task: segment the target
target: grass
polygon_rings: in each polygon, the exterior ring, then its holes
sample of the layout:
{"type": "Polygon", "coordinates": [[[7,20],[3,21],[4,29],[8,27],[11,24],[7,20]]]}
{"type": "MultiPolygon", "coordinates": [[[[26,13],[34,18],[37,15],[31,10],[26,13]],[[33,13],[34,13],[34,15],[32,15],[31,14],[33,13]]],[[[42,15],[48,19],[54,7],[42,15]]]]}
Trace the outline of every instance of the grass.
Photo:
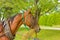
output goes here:
{"type": "MultiPolygon", "coordinates": [[[[41,30],[38,34],[38,38],[41,40],[60,40],[60,31],[54,30],[41,30]]],[[[20,28],[18,31],[14,40],[21,40],[22,35],[23,35],[27,30],[23,28],[20,28]],[[18,32],[19,32],[19,33],[18,34],[18,32]]]]}

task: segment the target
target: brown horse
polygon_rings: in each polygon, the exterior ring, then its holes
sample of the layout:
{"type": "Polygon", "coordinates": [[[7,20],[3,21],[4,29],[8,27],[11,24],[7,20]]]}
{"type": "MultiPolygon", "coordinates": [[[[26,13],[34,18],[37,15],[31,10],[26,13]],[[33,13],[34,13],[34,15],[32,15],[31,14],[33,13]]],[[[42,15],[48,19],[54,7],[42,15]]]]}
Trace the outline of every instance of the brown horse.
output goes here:
{"type": "MultiPolygon", "coordinates": [[[[35,29],[35,32],[39,32],[40,31],[40,28],[36,19],[36,17],[34,17],[31,13],[30,9],[26,11],[25,11],[24,15],[22,16],[22,14],[17,14],[16,16],[13,17],[13,18],[10,18],[7,20],[9,24],[9,25],[12,35],[15,35],[18,28],[20,27],[22,24],[26,24],[27,26],[29,26],[30,29],[35,29]]],[[[0,35],[3,35],[0,37],[0,40],[11,40],[4,34],[4,29],[3,28],[4,28],[2,22],[0,22],[0,35]],[[4,35],[3,34],[4,34],[4,35]]]]}

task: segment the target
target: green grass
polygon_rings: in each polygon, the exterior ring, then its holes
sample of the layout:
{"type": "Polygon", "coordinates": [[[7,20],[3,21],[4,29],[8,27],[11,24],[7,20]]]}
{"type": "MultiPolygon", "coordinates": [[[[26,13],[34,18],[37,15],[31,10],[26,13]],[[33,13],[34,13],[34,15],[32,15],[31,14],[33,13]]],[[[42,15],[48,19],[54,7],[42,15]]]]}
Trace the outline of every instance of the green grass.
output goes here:
{"type": "MultiPolygon", "coordinates": [[[[41,40],[60,40],[60,31],[54,30],[41,30],[38,34],[38,38],[41,40]]],[[[22,28],[21,28],[17,31],[21,33],[17,33],[15,39],[13,40],[21,40],[22,35],[27,31],[26,29],[22,28]]]]}

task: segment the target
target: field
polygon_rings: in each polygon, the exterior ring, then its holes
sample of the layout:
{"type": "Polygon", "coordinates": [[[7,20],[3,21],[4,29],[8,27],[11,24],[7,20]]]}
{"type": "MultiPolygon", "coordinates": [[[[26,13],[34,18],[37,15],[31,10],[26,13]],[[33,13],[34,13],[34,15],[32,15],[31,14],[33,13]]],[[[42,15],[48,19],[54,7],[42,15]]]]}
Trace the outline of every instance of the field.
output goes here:
{"type": "MultiPolygon", "coordinates": [[[[41,30],[38,34],[38,38],[41,40],[60,40],[60,31],[56,30],[41,30]]],[[[19,28],[19,29],[14,40],[21,40],[22,35],[27,31],[25,28],[19,28]]]]}

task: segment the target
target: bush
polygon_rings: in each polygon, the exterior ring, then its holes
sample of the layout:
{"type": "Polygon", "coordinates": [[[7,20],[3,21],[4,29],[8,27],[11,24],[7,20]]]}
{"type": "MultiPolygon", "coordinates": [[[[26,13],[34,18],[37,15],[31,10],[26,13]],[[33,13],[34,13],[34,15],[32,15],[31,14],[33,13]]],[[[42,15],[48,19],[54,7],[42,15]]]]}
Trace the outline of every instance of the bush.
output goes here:
{"type": "Polygon", "coordinates": [[[49,26],[56,25],[60,25],[60,13],[53,13],[49,15],[44,15],[39,18],[39,24],[42,25],[49,26]]]}

